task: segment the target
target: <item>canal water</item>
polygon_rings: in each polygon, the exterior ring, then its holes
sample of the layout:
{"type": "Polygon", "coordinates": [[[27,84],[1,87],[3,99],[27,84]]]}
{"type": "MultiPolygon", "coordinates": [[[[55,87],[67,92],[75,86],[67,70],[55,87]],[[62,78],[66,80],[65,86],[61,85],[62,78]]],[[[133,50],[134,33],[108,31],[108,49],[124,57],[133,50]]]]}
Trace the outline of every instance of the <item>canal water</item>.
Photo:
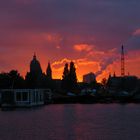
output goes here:
{"type": "Polygon", "coordinates": [[[90,104],[86,105],[78,104],[70,104],[66,105],[50,105],[32,109],[17,109],[13,111],[0,111],[0,140],[140,140],[140,104],[128,104],[124,105],[116,104],[90,104]]]}

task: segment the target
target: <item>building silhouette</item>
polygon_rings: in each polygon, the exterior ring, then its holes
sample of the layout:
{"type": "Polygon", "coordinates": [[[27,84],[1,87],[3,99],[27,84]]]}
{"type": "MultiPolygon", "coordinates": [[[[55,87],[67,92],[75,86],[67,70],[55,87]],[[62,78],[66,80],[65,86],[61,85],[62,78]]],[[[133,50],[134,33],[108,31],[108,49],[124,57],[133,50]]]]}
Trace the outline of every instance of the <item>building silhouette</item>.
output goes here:
{"type": "Polygon", "coordinates": [[[90,72],[90,73],[83,75],[83,82],[86,83],[96,82],[96,77],[94,73],[90,72]]]}
{"type": "Polygon", "coordinates": [[[41,88],[42,87],[43,77],[42,69],[40,63],[37,59],[36,55],[34,54],[33,58],[30,63],[30,71],[28,72],[27,73],[25,77],[26,85],[28,88],[41,88]]]}
{"type": "Polygon", "coordinates": [[[47,79],[52,80],[52,71],[51,66],[49,61],[48,64],[46,71],[46,75],[47,79]]]}
{"type": "Polygon", "coordinates": [[[42,69],[39,61],[37,60],[36,55],[35,53],[32,60],[30,63],[30,73],[38,75],[41,75],[42,73],[42,69]]]}

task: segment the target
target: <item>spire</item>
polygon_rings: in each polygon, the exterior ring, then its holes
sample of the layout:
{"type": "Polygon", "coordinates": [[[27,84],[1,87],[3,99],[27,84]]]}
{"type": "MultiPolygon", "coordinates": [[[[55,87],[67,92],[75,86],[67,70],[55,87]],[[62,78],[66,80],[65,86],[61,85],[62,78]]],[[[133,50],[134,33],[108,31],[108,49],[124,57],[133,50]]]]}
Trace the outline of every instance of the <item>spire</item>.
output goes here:
{"type": "Polygon", "coordinates": [[[30,64],[30,72],[34,73],[34,72],[39,74],[40,73],[41,74],[42,73],[42,69],[39,61],[37,60],[36,55],[34,52],[33,58],[30,64]]]}
{"type": "Polygon", "coordinates": [[[36,59],[36,53],[34,51],[33,59],[36,59]]]}
{"type": "Polygon", "coordinates": [[[124,77],[125,75],[125,63],[124,50],[124,46],[122,44],[121,53],[121,76],[124,77]]]}
{"type": "Polygon", "coordinates": [[[48,62],[48,66],[46,72],[47,77],[48,79],[52,79],[52,71],[51,67],[50,62],[48,62]]]}

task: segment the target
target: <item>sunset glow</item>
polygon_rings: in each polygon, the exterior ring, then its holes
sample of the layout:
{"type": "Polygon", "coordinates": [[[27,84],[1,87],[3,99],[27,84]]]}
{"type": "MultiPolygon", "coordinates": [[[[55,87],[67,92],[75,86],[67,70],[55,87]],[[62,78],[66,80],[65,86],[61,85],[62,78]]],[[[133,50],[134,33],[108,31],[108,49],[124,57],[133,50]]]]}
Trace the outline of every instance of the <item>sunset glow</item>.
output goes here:
{"type": "Polygon", "coordinates": [[[100,81],[111,73],[116,73],[116,75],[120,75],[120,59],[121,45],[124,44],[125,54],[125,59],[126,73],[140,77],[140,20],[139,16],[140,10],[139,6],[140,2],[134,3],[136,2],[130,0],[123,2],[112,0],[106,0],[106,3],[102,0],[73,0],[69,1],[59,0],[46,0],[9,0],[0,2],[0,20],[1,18],[0,27],[0,72],[6,72],[12,69],[16,69],[24,76],[29,69],[29,65],[35,51],[44,73],[46,70],[48,61],[52,62],[51,63],[53,74],[53,78],[62,78],[63,69],[66,62],[74,61],[75,62],[78,81],[82,81],[82,76],[87,73],[94,72],[97,76],[97,80],[100,81]]]}

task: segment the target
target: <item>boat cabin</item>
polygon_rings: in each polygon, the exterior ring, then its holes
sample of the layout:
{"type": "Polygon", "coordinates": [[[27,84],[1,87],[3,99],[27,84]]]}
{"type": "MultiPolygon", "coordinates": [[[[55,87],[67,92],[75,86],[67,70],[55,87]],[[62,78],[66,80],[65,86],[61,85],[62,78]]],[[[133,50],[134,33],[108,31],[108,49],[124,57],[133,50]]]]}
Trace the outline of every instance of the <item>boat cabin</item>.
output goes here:
{"type": "MultiPolygon", "coordinates": [[[[46,102],[44,97],[46,97],[46,90],[47,91],[48,91],[48,89],[4,89],[2,90],[1,91],[1,104],[2,106],[7,105],[9,105],[17,107],[29,107],[33,106],[42,105],[46,102]]],[[[48,92],[47,93],[48,94],[50,98],[51,95],[51,92],[49,93],[48,92]]]]}

